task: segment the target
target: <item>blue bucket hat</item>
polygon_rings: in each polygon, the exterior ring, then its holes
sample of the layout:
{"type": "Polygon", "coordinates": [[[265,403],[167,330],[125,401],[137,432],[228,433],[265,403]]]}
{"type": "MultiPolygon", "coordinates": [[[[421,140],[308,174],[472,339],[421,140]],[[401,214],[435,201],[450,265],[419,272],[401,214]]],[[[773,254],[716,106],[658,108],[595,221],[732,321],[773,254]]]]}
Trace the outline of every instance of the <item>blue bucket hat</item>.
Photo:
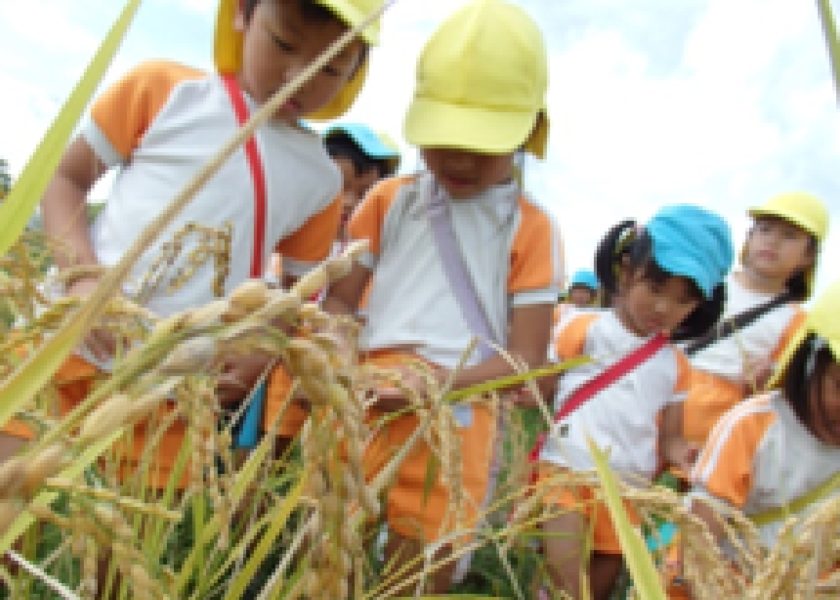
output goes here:
{"type": "Polygon", "coordinates": [[[599,287],[599,282],[594,272],[582,268],[574,273],[571,279],[569,287],[580,286],[586,287],[594,291],[597,291],[599,287]]]}
{"type": "Polygon", "coordinates": [[[686,204],[666,206],[658,211],[644,227],[652,240],[653,257],[656,263],[664,270],[675,275],[687,277],[695,282],[706,298],[711,298],[714,288],[723,281],[730,269],[734,255],[729,225],[718,215],[698,206],[686,204]]]}
{"type": "Polygon", "coordinates": [[[326,139],[336,135],[347,135],[356,143],[364,154],[373,159],[394,160],[400,158],[399,150],[389,145],[369,127],[363,124],[357,123],[345,123],[335,125],[326,129],[322,136],[326,139]]]}

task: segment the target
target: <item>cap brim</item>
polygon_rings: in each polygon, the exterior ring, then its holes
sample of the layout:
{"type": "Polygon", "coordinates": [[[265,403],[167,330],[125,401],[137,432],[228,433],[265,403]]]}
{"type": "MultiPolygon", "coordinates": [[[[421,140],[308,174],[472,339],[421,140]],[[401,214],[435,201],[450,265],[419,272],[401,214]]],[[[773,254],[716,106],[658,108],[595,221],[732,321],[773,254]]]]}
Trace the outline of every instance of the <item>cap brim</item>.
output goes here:
{"type": "Polygon", "coordinates": [[[456,105],[422,97],[413,99],[405,120],[405,137],[411,144],[421,147],[446,147],[463,149],[492,154],[501,154],[515,151],[526,143],[535,123],[535,116],[533,112],[521,112],[494,110],[481,107],[456,105]]]}
{"type": "Polygon", "coordinates": [[[812,227],[809,223],[790,214],[759,207],[751,207],[747,212],[749,216],[754,218],[763,216],[774,217],[793,223],[810,234],[812,227]]]}

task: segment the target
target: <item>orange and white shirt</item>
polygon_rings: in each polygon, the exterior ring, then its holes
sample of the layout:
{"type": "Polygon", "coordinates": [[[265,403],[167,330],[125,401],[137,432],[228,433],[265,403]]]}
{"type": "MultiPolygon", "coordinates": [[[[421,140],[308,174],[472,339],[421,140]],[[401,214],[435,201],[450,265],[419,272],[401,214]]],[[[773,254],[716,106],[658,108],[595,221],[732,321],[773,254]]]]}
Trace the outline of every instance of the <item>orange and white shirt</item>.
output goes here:
{"type": "MultiPolygon", "coordinates": [[[[360,258],[362,263],[373,271],[366,308],[367,322],[361,333],[360,345],[363,350],[403,348],[447,368],[454,368],[473,337],[443,269],[427,213],[427,196],[434,182],[431,174],[425,173],[415,177],[401,177],[383,180],[370,191],[354,213],[348,226],[351,239],[369,239],[369,251],[360,258]]],[[[477,295],[499,340],[505,341],[510,307],[555,303],[563,277],[563,252],[558,230],[547,212],[520,194],[514,183],[491,187],[476,197],[450,202],[453,228],[477,295]]],[[[469,364],[474,364],[478,358],[475,354],[469,364]]]]}
{"type": "MultiPolygon", "coordinates": [[[[748,362],[767,359],[777,360],[805,318],[805,313],[797,303],[792,302],[774,308],[732,334],[711,344],[690,357],[693,369],[692,380],[684,411],[684,428],[687,439],[700,443],[704,442],[712,427],[724,412],[743,399],[746,382],[744,376],[745,366],[748,362]]],[[[747,289],[734,277],[730,275],[727,281],[727,302],[722,318],[726,319],[773,299],[773,294],[757,293],[747,289]]]]}
{"type": "MultiPolygon", "coordinates": [[[[690,360],[693,367],[699,370],[708,372],[734,382],[742,382],[745,362],[749,360],[763,359],[769,357],[778,358],[804,318],[804,312],[798,304],[791,302],[774,308],[731,335],[709,345],[692,356],[690,360]]],[[[756,292],[746,288],[731,274],[727,279],[727,299],[722,319],[726,319],[770,300],[776,295],[756,292]]]]}
{"type": "MultiPolygon", "coordinates": [[[[750,398],[734,407],[719,420],[712,432],[691,474],[693,486],[690,495],[718,499],[740,509],[748,516],[784,506],[814,489],[840,470],[840,447],[830,446],[820,441],[802,423],[781,391],[775,391],[750,398]]],[[[769,547],[773,546],[783,522],[779,521],[761,525],[760,532],[763,542],[769,547]]],[[[808,506],[805,511],[810,511],[814,506],[808,506]]]]}
{"type": "MultiPolygon", "coordinates": [[[[690,366],[683,353],[674,346],[666,344],[653,355],[584,402],[577,410],[553,425],[539,459],[576,471],[595,469],[587,443],[587,435],[601,448],[607,450],[611,467],[630,484],[639,478],[650,479],[658,466],[657,449],[659,413],[669,404],[682,402],[688,387],[690,366]]],[[[592,358],[590,362],[563,373],[559,378],[553,408],[557,412],[574,391],[613,364],[648,341],[627,329],[613,310],[594,313],[579,313],[560,331],[555,341],[555,352],[560,361],[584,355],[592,358]]]]}
{"type": "MultiPolygon", "coordinates": [[[[147,224],[158,215],[240,127],[222,78],[217,74],[209,74],[173,62],[157,61],[139,65],[97,99],[91,110],[91,120],[81,133],[105,166],[120,167],[109,198],[92,227],[91,234],[97,258],[104,265],[116,264],[147,224]]],[[[283,268],[292,275],[300,275],[328,255],[338,227],[341,207],[337,199],[341,184],[340,173],[325,149],[319,134],[272,120],[255,131],[255,138],[265,173],[266,208],[263,262],[266,266],[275,247],[283,254],[283,268]]],[[[219,232],[231,227],[230,261],[224,290],[228,292],[250,276],[254,238],[255,206],[252,179],[245,153],[241,147],[230,157],[140,258],[125,284],[126,295],[133,296],[166,243],[192,223],[219,232]]],[[[213,299],[214,257],[207,257],[184,287],[167,291],[166,279],[188,263],[190,254],[196,251],[201,233],[195,230],[184,238],[181,253],[158,288],[151,291],[145,305],[162,316],[209,302],[213,299]]],[[[243,92],[250,113],[259,106],[243,92]]]]}

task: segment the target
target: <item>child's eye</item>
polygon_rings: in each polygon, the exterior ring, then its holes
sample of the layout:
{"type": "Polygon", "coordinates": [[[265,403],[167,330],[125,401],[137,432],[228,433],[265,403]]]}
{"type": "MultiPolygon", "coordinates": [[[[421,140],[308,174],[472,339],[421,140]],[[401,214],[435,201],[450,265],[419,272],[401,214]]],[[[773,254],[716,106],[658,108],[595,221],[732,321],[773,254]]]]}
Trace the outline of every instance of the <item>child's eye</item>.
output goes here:
{"type": "Polygon", "coordinates": [[[293,46],[287,42],[276,35],[272,35],[272,38],[276,46],[281,50],[285,52],[290,52],[294,50],[293,46]]]}
{"type": "Polygon", "coordinates": [[[337,77],[341,75],[341,70],[336,67],[331,65],[327,65],[322,69],[322,73],[332,77],[337,77]]]}

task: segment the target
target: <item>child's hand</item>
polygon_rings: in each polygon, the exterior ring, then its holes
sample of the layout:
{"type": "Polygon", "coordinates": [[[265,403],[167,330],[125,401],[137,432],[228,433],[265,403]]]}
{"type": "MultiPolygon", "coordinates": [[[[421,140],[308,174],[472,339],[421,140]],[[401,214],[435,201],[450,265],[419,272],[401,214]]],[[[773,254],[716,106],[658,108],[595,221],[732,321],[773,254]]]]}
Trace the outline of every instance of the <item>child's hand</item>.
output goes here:
{"type": "Polygon", "coordinates": [[[757,358],[748,358],[745,362],[743,372],[743,380],[748,394],[753,394],[763,390],[773,373],[774,369],[774,363],[772,359],[768,357],[759,357],[757,358]]]}
{"type": "Polygon", "coordinates": [[[696,443],[690,442],[681,437],[674,437],[664,442],[663,457],[665,464],[676,467],[686,473],[690,472],[699,454],[700,448],[696,443]]]}
{"type": "MultiPolygon", "coordinates": [[[[112,334],[106,329],[102,328],[94,328],[88,332],[84,339],[83,344],[98,361],[109,361],[114,355],[116,351],[116,340],[112,334]]],[[[66,294],[69,296],[74,296],[83,300],[89,296],[97,286],[99,282],[97,278],[86,277],[78,279],[66,288],[66,294]]]]}
{"type": "Polygon", "coordinates": [[[270,362],[272,357],[267,353],[256,352],[246,355],[237,355],[229,358],[222,364],[222,373],[217,381],[216,394],[222,406],[230,406],[235,405],[243,400],[253,387],[258,379],[270,362]]]}
{"type": "Polygon", "coordinates": [[[417,404],[417,398],[427,398],[443,386],[448,376],[448,370],[438,367],[429,366],[423,367],[416,365],[399,365],[389,369],[393,374],[393,381],[400,384],[379,384],[371,391],[375,398],[372,408],[385,412],[393,412],[405,409],[417,404]]]}

